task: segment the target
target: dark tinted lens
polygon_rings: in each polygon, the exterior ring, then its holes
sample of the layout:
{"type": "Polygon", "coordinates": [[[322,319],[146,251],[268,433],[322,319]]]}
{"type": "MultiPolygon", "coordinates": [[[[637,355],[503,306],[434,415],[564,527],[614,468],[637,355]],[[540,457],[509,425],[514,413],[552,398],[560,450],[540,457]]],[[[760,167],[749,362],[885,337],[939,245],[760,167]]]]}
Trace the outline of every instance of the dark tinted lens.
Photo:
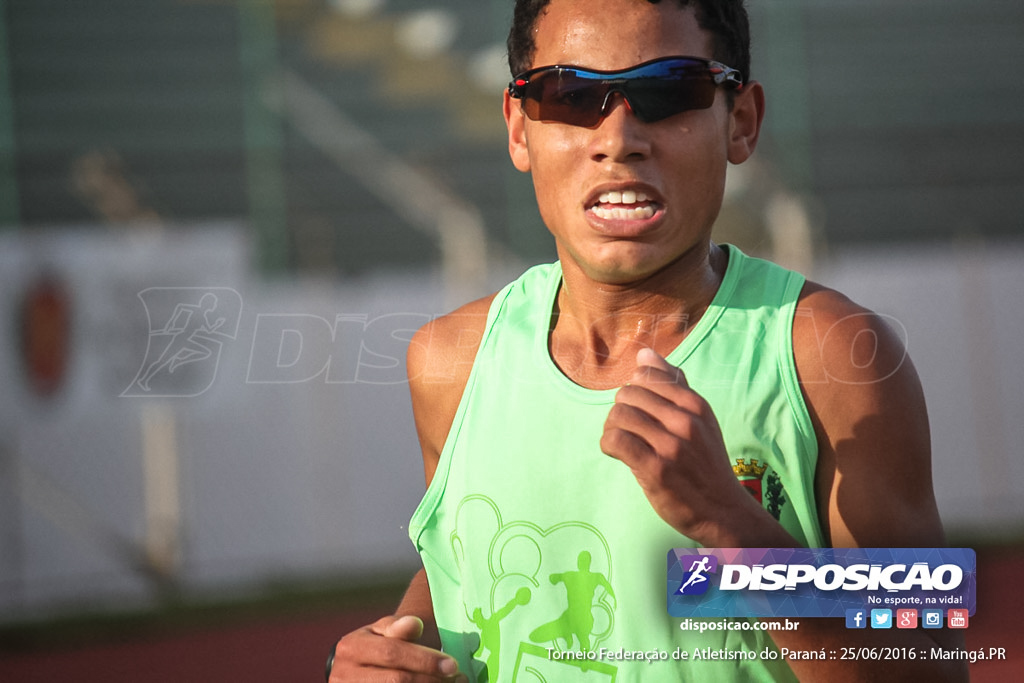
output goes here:
{"type": "Polygon", "coordinates": [[[677,74],[658,77],[643,77],[629,80],[623,89],[638,118],[646,122],[654,122],[689,110],[706,109],[713,104],[716,86],[708,75],[677,74]]]}
{"type": "Polygon", "coordinates": [[[608,87],[599,81],[577,76],[575,71],[570,69],[560,69],[554,71],[538,74],[532,79],[526,89],[523,105],[528,117],[534,120],[562,122],[582,126],[593,126],[601,119],[601,110],[608,87]]]}

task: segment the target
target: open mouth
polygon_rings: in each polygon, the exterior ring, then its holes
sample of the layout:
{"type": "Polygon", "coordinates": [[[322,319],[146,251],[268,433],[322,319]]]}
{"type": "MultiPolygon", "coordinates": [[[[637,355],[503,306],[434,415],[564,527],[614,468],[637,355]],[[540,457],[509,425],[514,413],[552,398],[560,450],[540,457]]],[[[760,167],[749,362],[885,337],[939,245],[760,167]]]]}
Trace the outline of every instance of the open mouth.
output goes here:
{"type": "Polygon", "coordinates": [[[644,220],[652,218],[655,214],[656,207],[646,194],[640,191],[625,190],[627,191],[611,191],[603,193],[599,196],[598,201],[591,209],[595,216],[604,220],[644,220]]]}

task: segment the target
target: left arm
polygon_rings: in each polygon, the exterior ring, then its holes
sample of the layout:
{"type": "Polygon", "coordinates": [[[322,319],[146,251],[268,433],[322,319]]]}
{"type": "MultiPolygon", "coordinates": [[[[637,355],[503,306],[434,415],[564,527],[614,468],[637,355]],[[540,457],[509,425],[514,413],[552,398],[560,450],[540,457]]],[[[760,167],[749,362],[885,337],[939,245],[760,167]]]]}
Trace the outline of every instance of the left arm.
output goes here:
{"type": "MultiPolygon", "coordinates": [[[[802,293],[794,323],[794,354],[804,396],[815,430],[819,449],[816,477],[819,519],[832,547],[943,547],[946,543],[932,485],[930,431],[921,383],[902,341],[882,317],[857,305],[836,292],[809,282],[802,293]]],[[[777,644],[795,649],[836,649],[843,646],[888,646],[930,651],[932,647],[963,648],[962,633],[948,630],[847,630],[841,620],[818,619],[802,622],[799,631],[771,633],[777,644]]],[[[879,662],[838,662],[845,666],[829,667],[830,662],[790,662],[801,679],[813,680],[827,675],[831,681],[852,681],[881,676],[892,680],[967,681],[967,665],[961,661],[917,660],[879,662]]]]}

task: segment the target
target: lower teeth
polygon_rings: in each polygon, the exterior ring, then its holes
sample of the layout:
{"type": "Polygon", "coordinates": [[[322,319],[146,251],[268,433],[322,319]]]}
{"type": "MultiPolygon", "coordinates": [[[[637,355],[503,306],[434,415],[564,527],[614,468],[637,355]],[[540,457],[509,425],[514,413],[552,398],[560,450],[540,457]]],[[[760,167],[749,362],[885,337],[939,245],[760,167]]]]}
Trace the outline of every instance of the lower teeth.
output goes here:
{"type": "Polygon", "coordinates": [[[641,220],[651,218],[654,214],[654,209],[648,206],[628,209],[626,208],[610,208],[594,207],[593,211],[599,218],[607,220],[641,220]]]}

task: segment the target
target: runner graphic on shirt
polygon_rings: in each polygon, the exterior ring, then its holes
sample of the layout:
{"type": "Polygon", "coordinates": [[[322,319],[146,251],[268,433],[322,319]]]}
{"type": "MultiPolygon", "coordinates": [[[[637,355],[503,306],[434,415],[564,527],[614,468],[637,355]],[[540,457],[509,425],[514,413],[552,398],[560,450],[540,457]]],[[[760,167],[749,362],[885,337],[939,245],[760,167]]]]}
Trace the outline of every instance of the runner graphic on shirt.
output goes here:
{"type": "Polygon", "coordinates": [[[529,636],[531,641],[539,643],[553,642],[563,638],[566,642],[566,648],[571,649],[574,635],[582,650],[590,650],[590,637],[594,627],[593,608],[597,589],[602,586],[611,597],[615,597],[614,591],[605,576],[599,573],[590,571],[591,561],[591,553],[584,551],[579,554],[577,561],[578,570],[552,574],[549,578],[552,584],[562,583],[566,589],[567,607],[564,613],[556,619],[535,629],[529,636]]]}

